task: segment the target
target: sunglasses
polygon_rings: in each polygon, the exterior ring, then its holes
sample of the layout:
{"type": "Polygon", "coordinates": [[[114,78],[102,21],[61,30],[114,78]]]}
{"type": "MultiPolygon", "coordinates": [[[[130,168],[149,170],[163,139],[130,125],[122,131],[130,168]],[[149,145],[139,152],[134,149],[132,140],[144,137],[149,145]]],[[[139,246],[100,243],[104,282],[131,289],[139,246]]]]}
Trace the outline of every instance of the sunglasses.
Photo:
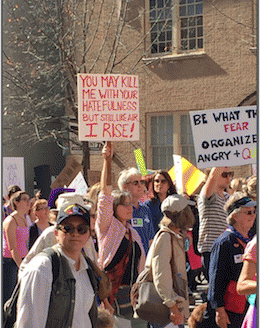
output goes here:
{"type": "Polygon", "coordinates": [[[255,203],[253,202],[251,198],[247,197],[244,197],[240,199],[235,202],[230,206],[229,206],[227,210],[228,214],[228,215],[232,213],[235,209],[242,207],[244,205],[248,204],[250,202],[254,203],[252,205],[254,206],[255,203]]]}
{"type": "Polygon", "coordinates": [[[129,182],[127,183],[130,184],[130,183],[133,184],[135,186],[140,185],[138,184],[142,185],[145,185],[145,181],[141,180],[140,181],[136,180],[135,181],[129,182]]]}
{"type": "Polygon", "coordinates": [[[160,183],[165,184],[167,183],[167,180],[166,179],[162,179],[162,180],[157,179],[153,181],[156,183],[160,183]]]}
{"type": "Polygon", "coordinates": [[[62,226],[63,225],[59,225],[58,228],[60,230],[66,234],[73,234],[76,229],[77,231],[80,235],[83,235],[87,233],[90,229],[91,228],[87,225],[80,225],[76,227],[68,225],[62,226]]]}
{"type": "Polygon", "coordinates": [[[228,172],[222,172],[222,176],[223,178],[227,178],[228,176],[233,177],[234,176],[234,172],[232,171],[228,172]]]}

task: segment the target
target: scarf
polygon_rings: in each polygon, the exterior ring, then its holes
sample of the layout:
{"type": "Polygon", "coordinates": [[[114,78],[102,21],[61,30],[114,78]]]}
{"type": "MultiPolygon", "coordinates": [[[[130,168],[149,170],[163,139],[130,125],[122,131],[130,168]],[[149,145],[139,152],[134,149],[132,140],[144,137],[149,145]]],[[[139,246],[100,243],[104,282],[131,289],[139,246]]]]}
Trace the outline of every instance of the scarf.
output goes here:
{"type": "Polygon", "coordinates": [[[240,233],[232,226],[229,226],[227,230],[233,232],[231,233],[235,234],[236,237],[246,244],[253,238],[246,238],[240,233]]]}
{"type": "Polygon", "coordinates": [[[129,240],[128,247],[123,257],[120,262],[116,264],[113,268],[107,271],[106,272],[110,279],[112,284],[112,291],[108,299],[109,302],[112,306],[119,290],[123,276],[125,272],[125,270],[129,261],[129,257],[131,253],[132,247],[132,237],[130,229],[129,231],[129,240]]]}

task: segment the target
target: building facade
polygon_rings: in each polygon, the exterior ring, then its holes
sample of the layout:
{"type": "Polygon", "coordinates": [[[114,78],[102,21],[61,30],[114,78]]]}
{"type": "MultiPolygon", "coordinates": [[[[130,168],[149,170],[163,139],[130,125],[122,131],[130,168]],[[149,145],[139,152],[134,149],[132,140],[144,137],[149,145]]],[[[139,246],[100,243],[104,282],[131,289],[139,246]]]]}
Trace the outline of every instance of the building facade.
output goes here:
{"type": "MultiPolygon", "coordinates": [[[[190,111],[225,108],[256,104],[257,73],[256,56],[256,4],[252,1],[235,0],[231,1],[217,0],[213,2],[208,0],[146,0],[142,2],[133,0],[129,2],[134,9],[137,19],[129,19],[132,29],[127,29],[121,38],[122,42],[132,43],[128,48],[134,47],[143,37],[143,41],[139,46],[139,50],[143,55],[138,68],[132,73],[138,75],[140,92],[140,142],[115,142],[115,160],[112,165],[112,171],[117,175],[122,168],[136,165],[134,155],[134,149],[141,148],[143,152],[147,168],[152,169],[170,169],[173,165],[172,154],[180,154],[195,164],[195,154],[189,116],[190,111]]],[[[91,170],[101,169],[100,152],[91,151],[91,170]]],[[[248,176],[252,174],[251,164],[235,168],[236,176],[248,176]]],[[[126,66],[131,67],[139,57],[137,52],[135,58],[131,58],[126,66]]]]}

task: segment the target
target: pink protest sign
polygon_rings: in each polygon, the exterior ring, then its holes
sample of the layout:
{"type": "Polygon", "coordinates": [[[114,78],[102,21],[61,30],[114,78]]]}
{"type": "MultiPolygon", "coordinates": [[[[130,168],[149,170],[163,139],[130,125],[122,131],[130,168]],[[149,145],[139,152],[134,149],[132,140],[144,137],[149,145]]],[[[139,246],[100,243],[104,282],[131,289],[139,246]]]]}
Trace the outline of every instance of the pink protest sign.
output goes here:
{"type": "Polygon", "coordinates": [[[114,141],[139,140],[139,96],[138,77],[132,75],[110,74],[83,74],[79,73],[77,78],[78,88],[78,106],[79,140],[84,141],[114,141]]]}

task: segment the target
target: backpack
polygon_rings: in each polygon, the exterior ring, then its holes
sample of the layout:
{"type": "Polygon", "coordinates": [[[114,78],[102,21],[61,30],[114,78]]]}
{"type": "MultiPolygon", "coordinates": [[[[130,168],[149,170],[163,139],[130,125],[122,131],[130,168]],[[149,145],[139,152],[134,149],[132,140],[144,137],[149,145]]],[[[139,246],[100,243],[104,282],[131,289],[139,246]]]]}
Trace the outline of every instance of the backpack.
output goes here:
{"type": "MultiPolygon", "coordinates": [[[[15,324],[16,320],[17,310],[17,304],[20,288],[20,281],[18,281],[10,298],[4,305],[3,314],[3,328],[13,328],[15,324]]],[[[54,283],[58,277],[59,273],[59,261],[57,253],[51,248],[46,248],[43,252],[47,254],[47,256],[51,259],[52,263],[53,285],[54,283]]]]}

